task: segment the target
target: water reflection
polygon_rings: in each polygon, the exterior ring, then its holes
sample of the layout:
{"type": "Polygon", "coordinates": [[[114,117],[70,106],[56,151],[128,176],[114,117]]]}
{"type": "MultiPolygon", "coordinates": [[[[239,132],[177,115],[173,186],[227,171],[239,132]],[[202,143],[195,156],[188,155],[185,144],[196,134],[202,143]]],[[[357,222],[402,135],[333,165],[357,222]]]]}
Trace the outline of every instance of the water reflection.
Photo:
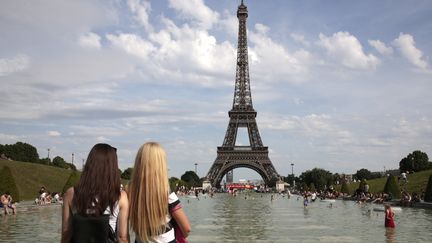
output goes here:
{"type": "Polygon", "coordinates": [[[231,196],[218,205],[215,210],[219,216],[218,217],[224,218],[224,224],[222,228],[223,240],[246,241],[248,240],[267,239],[267,232],[268,228],[262,226],[270,223],[265,215],[270,213],[269,205],[263,200],[256,200],[255,196],[235,197],[231,196]]]}
{"type": "Polygon", "coordinates": [[[395,229],[393,228],[386,228],[385,232],[386,242],[389,243],[393,243],[395,238],[395,229]]]}

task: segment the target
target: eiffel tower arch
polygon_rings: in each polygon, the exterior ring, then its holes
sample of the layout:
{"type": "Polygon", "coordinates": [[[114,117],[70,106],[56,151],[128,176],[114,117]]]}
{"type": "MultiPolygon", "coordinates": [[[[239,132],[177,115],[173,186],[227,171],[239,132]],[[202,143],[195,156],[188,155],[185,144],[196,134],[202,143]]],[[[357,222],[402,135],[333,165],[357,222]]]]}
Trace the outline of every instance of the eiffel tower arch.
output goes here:
{"type": "Polygon", "coordinates": [[[242,1],[237,10],[237,15],[239,23],[236,74],[234,96],[232,109],[228,112],[230,120],[228,126],[222,146],[217,148],[217,156],[205,179],[214,187],[219,187],[223,177],[227,172],[240,167],[251,169],[255,171],[262,177],[267,185],[273,180],[281,178],[280,177],[268,156],[268,147],[263,145],[259,132],[256,120],[257,112],[253,109],[250,85],[248,58],[248,51],[247,40],[246,21],[248,14],[247,8],[242,1]],[[249,145],[244,145],[240,146],[236,145],[237,137],[239,128],[246,128],[249,139],[249,145]]]}

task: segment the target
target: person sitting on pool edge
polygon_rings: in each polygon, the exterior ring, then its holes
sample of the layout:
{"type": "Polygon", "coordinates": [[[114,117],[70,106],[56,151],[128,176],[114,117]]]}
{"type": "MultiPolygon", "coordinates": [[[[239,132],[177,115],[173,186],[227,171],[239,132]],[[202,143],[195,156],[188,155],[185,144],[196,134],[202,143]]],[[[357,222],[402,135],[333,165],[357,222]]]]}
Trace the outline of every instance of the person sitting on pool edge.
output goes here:
{"type": "Polygon", "coordinates": [[[16,214],[16,208],[15,204],[11,203],[13,202],[13,200],[9,192],[5,192],[0,198],[0,203],[4,209],[5,215],[10,214],[8,210],[8,208],[11,209],[13,214],[16,214]]]}

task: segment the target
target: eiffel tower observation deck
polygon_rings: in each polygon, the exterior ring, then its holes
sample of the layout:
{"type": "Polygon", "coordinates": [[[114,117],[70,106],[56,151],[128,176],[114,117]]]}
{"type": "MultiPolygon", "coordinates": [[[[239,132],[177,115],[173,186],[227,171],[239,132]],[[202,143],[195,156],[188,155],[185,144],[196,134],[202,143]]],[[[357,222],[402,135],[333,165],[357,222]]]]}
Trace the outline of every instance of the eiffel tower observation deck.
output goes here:
{"type": "Polygon", "coordinates": [[[268,147],[264,146],[260,136],[256,120],[257,112],[253,109],[250,81],[248,59],[247,30],[246,22],[248,15],[247,6],[241,1],[237,11],[237,17],[239,21],[238,42],[236,66],[236,73],[234,95],[232,109],[228,112],[230,120],[228,126],[222,146],[217,148],[217,156],[206,177],[206,181],[214,187],[219,187],[222,179],[225,174],[233,169],[242,167],[251,169],[257,172],[263,179],[267,185],[276,181],[280,177],[268,156],[268,147]],[[249,140],[249,145],[245,146],[237,146],[236,142],[239,128],[247,128],[249,140]]]}

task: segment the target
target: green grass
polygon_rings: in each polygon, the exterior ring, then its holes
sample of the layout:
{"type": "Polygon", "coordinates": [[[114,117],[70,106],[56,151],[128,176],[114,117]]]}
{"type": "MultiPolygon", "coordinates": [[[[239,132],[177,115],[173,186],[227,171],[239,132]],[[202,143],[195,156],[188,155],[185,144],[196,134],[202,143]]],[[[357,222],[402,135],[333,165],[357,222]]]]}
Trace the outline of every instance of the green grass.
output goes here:
{"type": "Polygon", "coordinates": [[[70,170],[44,165],[32,163],[11,161],[0,159],[0,169],[7,165],[10,168],[19,192],[21,200],[32,200],[37,197],[41,186],[44,186],[48,191],[53,192],[61,192],[72,170],[70,170]]]}
{"type": "MultiPolygon", "coordinates": [[[[405,186],[401,185],[401,189],[405,189],[411,194],[414,192],[420,193],[426,189],[427,184],[429,176],[432,175],[432,170],[427,170],[408,175],[408,182],[405,186]]],[[[379,193],[383,191],[387,178],[388,177],[378,178],[379,179],[368,180],[367,182],[369,185],[369,191],[372,193],[379,193]]],[[[351,194],[353,194],[358,187],[360,182],[351,183],[347,185],[351,194]]],[[[340,186],[335,189],[339,190],[340,186]]]]}
{"type": "MultiPolygon", "coordinates": [[[[20,198],[22,200],[34,200],[39,194],[39,189],[43,186],[50,192],[59,192],[61,193],[72,171],[56,167],[39,164],[25,162],[21,162],[11,161],[0,159],[0,171],[4,166],[8,166],[10,168],[19,192],[20,198]]],[[[128,184],[129,180],[120,179],[122,183],[125,187],[128,184]]],[[[5,192],[0,192],[1,194],[5,192]]]]}

